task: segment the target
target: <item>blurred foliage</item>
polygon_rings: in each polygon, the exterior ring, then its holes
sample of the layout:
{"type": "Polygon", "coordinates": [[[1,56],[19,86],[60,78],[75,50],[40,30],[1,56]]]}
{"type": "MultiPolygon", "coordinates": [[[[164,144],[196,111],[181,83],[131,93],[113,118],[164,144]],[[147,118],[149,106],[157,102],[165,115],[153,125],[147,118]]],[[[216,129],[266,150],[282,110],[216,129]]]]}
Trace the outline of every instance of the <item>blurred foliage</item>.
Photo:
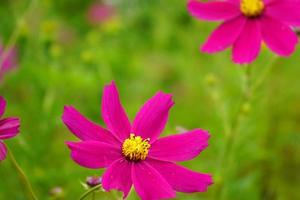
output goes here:
{"type": "MultiPolygon", "coordinates": [[[[103,124],[100,115],[100,104],[103,86],[112,80],[116,80],[124,107],[132,120],[140,106],[159,89],[174,94],[175,105],[171,112],[169,122],[163,135],[172,134],[183,128],[188,129],[199,127],[211,131],[210,146],[195,159],[183,164],[194,170],[213,174],[215,183],[206,193],[186,194],[178,194],[178,199],[214,199],[214,188],[223,179],[218,170],[225,139],[222,112],[228,113],[229,120],[235,116],[241,96],[244,68],[232,64],[229,51],[213,55],[199,53],[199,46],[217,24],[197,21],[188,15],[185,0],[110,0],[117,10],[116,16],[106,23],[95,26],[88,23],[86,16],[88,7],[93,1],[56,0],[2,0],[0,8],[1,39],[4,44],[10,43],[12,35],[16,34],[15,42],[19,50],[19,68],[5,75],[0,87],[1,93],[8,101],[6,116],[19,116],[22,122],[21,133],[18,137],[5,141],[28,176],[40,199],[55,199],[55,191],[60,191],[57,199],[77,199],[85,190],[81,183],[89,176],[102,174],[102,170],[91,170],[80,167],[69,158],[69,151],[63,142],[75,139],[62,123],[61,118],[64,105],[73,105],[85,115],[94,121],[103,124]]],[[[286,59],[280,58],[262,86],[253,95],[252,101],[244,105],[245,116],[237,136],[237,144],[234,149],[234,157],[224,189],[225,199],[300,199],[300,122],[299,62],[300,54],[299,48],[292,57],[286,59]]],[[[0,199],[25,199],[19,180],[9,160],[0,163],[0,199]]],[[[255,81],[263,72],[274,56],[264,47],[258,60],[253,64],[251,80],[255,81]]],[[[99,198],[104,199],[107,194],[99,193],[99,198]]],[[[135,199],[136,195],[132,193],[129,199],[135,199]]]]}

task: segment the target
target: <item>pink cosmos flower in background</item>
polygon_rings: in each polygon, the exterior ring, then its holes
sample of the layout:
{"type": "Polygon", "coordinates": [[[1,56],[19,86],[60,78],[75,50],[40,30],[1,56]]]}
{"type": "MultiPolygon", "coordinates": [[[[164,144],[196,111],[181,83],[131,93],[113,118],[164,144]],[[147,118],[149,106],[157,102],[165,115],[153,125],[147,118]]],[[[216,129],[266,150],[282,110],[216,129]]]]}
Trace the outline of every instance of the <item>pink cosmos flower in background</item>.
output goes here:
{"type": "Polygon", "coordinates": [[[94,25],[98,25],[106,22],[110,20],[116,14],[116,10],[114,6],[110,4],[99,2],[93,2],[89,7],[87,13],[87,19],[90,24],[94,25]]]}
{"type": "Polygon", "coordinates": [[[233,62],[240,64],[244,64],[251,63],[259,54],[262,42],[264,42],[272,51],[281,56],[289,56],[295,51],[295,47],[298,42],[297,36],[292,29],[291,26],[300,26],[300,0],[231,0],[217,1],[217,0],[204,3],[194,0],[190,0],[188,4],[188,9],[191,15],[201,20],[214,21],[224,21],[210,36],[201,48],[202,51],[208,53],[214,53],[225,49],[232,46],[233,62]]]}
{"type": "Polygon", "coordinates": [[[170,94],[159,92],[146,102],[137,114],[131,124],[121,104],[118,91],[114,82],[110,84],[105,86],[102,99],[102,116],[107,128],[106,129],[82,116],[77,110],[70,106],[65,106],[62,120],[69,129],[75,135],[82,141],[78,142],[66,142],[71,151],[71,158],[80,165],[91,169],[106,168],[106,170],[102,177],[102,186],[107,191],[114,189],[122,191],[125,199],[133,185],[138,195],[144,200],[152,200],[175,197],[175,191],[190,193],[195,192],[202,192],[206,191],[208,186],[212,184],[212,179],[210,175],[192,171],[175,163],[193,159],[203,150],[208,146],[209,133],[200,129],[196,129],[182,133],[161,138],[159,137],[167,122],[170,109],[174,103],[170,94]]]}
{"type": "Polygon", "coordinates": [[[19,132],[20,122],[18,118],[12,117],[6,118],[2,118],[3,114],[4,114],[6,106],[6,102],[4,98],[0,96],[0,118],[1,116],[0,123],[0,161],[4,160],[6,158],[7,150],[5,145],[3,142],[3,140],[11,138],[16,136],[19,132]]]}
{"type": "Polygon", "coordinates": [[[10,48],[5,54],[4,49],[5,49],[3,45],[0,44],[0,80],[2,80],[3,76],[8,72],[16,68],[17,66],[17,51],[16,47],[10,48]]]}

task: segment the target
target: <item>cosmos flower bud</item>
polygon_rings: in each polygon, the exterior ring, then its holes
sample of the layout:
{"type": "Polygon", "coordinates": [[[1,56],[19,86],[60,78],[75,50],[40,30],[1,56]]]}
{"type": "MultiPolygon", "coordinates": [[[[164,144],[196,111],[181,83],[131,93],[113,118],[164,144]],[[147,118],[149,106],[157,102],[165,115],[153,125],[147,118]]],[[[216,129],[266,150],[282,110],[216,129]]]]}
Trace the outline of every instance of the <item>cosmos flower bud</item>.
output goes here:
{"type": "Polygon", "coordinates": [[[100,176],[90,176],[86,178],[86,184],[90,187],[94,187],[102,183],[102,177],[100,176]]]}
{"type": "Polygon", "coordinates": [[[64,196],[64,192],[62,188],[60,187],[55,187],[51,189],[49,193],[51,194],[49,195],[55,199],[62,199],[64,196]]]}
{"type": "Polygon", "coordinates": [[[205,76],[205,83],[209,86],[215,86],[218,81],[218,77],[217,79],[216,75],[212,74],[209,74],[205,76]]]}

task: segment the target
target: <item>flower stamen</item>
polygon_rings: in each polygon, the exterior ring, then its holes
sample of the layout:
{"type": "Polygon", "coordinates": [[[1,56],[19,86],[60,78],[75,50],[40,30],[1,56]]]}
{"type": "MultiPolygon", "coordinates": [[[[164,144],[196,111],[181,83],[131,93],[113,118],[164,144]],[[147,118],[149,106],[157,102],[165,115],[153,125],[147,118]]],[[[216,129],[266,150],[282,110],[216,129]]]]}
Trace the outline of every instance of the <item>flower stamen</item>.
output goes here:
{"type": "Polygon", "coordinates": [[[130,137],[126,139],[123,143],[122,148],[122,152],[123,154],[128,160],[135,161],[145,160],[148,154],[150,146],[151,146],[149,143],[150,139],[141,139],[143,138],[139,136],[135,136],[135,134],[130,134],[130,137]]]}
{"type": "Polygon", "coordinates": [[[260,15],[263,11],[264,9],[264,5],[263,0],[241,0],[240,7],[241,12],[246,16],[249,17],[256,17],[260,15]]]}

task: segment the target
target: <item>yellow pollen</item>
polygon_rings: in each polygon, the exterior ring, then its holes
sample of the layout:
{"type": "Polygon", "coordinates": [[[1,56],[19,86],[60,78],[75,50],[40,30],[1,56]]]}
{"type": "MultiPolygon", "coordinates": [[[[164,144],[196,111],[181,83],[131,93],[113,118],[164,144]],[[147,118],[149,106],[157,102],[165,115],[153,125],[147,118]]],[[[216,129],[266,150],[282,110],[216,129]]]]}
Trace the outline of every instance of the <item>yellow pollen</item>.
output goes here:
{"type": "Polygon", "coordinates": [[[148,154],[150,146],[151,146],[149,143],[150,139],[142,139],[142,137],[138,136],[133,135],[135,134],[130,134],[130,137],[126,139],[123,143],[122,148],[122,152],[123,154],[128,160],[135,161],[145,160],[148,154]]]}
{"type": "Polygon", "coordinates": [[[241,0],[240,7],[241,12],[246,16],[249,17],[256,17],[260,15],[263,11],[264,9],[264,5],[263,0],[241,0]]]}

